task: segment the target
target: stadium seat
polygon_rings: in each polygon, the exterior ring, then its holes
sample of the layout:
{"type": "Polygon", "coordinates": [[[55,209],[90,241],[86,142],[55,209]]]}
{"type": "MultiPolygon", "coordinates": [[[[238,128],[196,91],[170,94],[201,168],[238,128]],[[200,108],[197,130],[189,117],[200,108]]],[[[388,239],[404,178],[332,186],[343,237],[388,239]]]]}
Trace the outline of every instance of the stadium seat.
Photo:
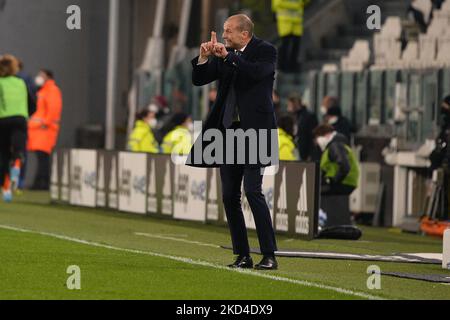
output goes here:
{"type": "Polygon", "coordinates": [[[397,68],[400,62],[401,54],[401,42],[396,38],[388,36],[384,36],[383,34],[378,34],[374,36],[375,63],[376,67],[384,69],[387,68],[397,68]]]}
{"type": "Polygon", "coordinates": [[[436,58],[437,64],[441,67],[450,67],[450,36],[448,36],[444,38],[440,38],[438,42],[438,47],[437,60],[436,58]]]}
{"type": "Polygon", "coordinates": [[[427,68],[432,67],[436,65],[437,43],[437,37],[430,35],[419,35],[419,46],[420,58],[419,68],[427,68]]]}
{"type": "Polygon", "coordinates": [[[341,69],[344,71],[354,71],[358,72],[363,70],[369,64],[371,55],[369,41],[365,40],[357,40],[354,44],[352,48],[349,52],[349,54],[341,59],[341,69]]]}
{"type": "Polygon", "coordinates": [[[381,30],[380,33],[374,35],[374,50],[375,66],[371,69],[376,69],[397,68],[400,63],[401,53],[401,44],[400,40],[402,33],[402,23],[400,17],[388,17],[381,30]]]}
{"type": "Polygon", "coordinates": [[[401,18],[399,17],[388,17],[385,23],[382,27],[380,34],[383,36],[399,39],[401,37],[402,29],[402,25],[401,18]]]}
{"type": "Polygon", "coordinates": [[[418,65],[419,59],[419,51],[418,42],[416,41],[409,41],[405,49],[402,54],[401,62],[400,67],[405,69],[410,68],[414,68],[418,65]]]}
{"type": "Polygon", "coordinates": [[[322,72],[327,73],[333,73],[338,72],[339,67],[338,66],[338,65],[331,63],[327,63],[322,66],[322,72]]]}

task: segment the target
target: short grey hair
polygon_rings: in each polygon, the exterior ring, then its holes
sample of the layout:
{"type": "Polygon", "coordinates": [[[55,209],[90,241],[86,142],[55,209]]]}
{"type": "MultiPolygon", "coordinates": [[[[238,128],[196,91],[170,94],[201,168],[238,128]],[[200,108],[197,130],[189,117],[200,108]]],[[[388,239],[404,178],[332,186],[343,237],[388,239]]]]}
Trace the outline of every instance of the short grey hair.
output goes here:
{"type": "Polygon", "coordinates": [[[254,24],[250,17],[244,14],[238,14],[236,15],[231,16],[226,20],[236,20],[238,23],[238,27],[241,32],[247,31],[248,32],[250,37],[252,37],[254,33],[254,24]]]}

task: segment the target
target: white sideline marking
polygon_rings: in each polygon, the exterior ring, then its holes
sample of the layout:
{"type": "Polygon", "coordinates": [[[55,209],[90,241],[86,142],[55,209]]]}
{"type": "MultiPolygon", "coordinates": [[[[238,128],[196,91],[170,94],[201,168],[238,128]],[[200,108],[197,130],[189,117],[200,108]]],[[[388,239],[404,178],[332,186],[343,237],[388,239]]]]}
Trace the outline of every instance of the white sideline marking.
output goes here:
{"type": "Polygon", "coordinates": [[[0,225],[0,229],[2,229],[26,233],[36,234],[90,246],[125,252],[129,253],[140,254],[151,256],[164,258],[179,262],[222,270],[258,277],[266,279],[300,285],[300,286],[309,287],[333,291],[338,293],[350,295],[361,298],[373,300],[382,300],[382,297],[376,296],[361,292],[354,291],[347,289],[311,282],[303,280],[299,280],[277,276],[244,269],[234,269],[204,261],[158,253],[154,252],[122,248],[75,238],[46,232],[35,231],[6,225],[0,225]]]}
{"type": "Polygon", "coordinates": [[[141,236],[151,238],[159,239],[168,240],[198,245],[207,247],[220,248],[220,246],[208,243],[205,243],[197,241],[192,241],[184,239],[177,238],[169,236],[159,235],[151,235],[153,234],[135,232],[134,234],[138,236],[141,236]]]}

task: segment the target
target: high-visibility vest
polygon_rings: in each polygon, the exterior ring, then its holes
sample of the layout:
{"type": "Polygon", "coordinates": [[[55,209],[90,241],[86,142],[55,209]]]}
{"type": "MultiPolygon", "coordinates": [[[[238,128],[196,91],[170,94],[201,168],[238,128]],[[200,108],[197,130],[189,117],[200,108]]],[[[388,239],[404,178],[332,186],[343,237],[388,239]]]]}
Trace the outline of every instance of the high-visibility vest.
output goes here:
{"type": "Polygon", "coordinates": [[[27,90],[25,82],[21,79],[14,76],[7,77],[0,77],[0,119],[5,118],[19,116],[23,117],[28,118],[28,99],[27,90]]]}
{"type": "Polygon", "coordinates": [[[175,153],[179,155],[188,155],[192,147],[192,136],[189,130],[182,126],[178,126],[167,134],[164,138],[161,146],[164,154],[170,154],[175,153]]]}
{"type": "Polygon", "coordinates": [[[303,25],[304,9],[306,4],[309,3],[309,0],[272,0],[272,9],[276,14],[277,18],[278,32],[280,37],[290,36],[288,35],[302,36],[304,31],[303,25]]]}
{"type": "MultiPolygon", "coordinates": [[[[359,163],[355,155],[349,146],[345,145],[345,147],[350,164],[350,170],[349,172],[342,182],[342,184],[353,187],[357,188],[359,179],[359,163]]],[[[321,170],[327,178],[333,178],[336,176],[339,169],[339,165],[335,162],[332,162],[329,157],[329,147],[324,152],[322,156],[320,166],[321,170]]]]}
{"type": "Polygon", "coordinates": [[[300,159],[298,159],[297,150],[294,141],[293,137],[288,134],[287,132],[280,128],[278,129],[279,149],[279,157],[280,161],[295,161],[300,159]]]}
{"type": "Polygon", "coordinates": [[[128,146],[129,150],[134,152],[155,153],[153,154],[159,153],[159,147],[152,130],[148,124],[141,120],[137,120],[135,126],[129,138],[128,142],[128,146]]]}

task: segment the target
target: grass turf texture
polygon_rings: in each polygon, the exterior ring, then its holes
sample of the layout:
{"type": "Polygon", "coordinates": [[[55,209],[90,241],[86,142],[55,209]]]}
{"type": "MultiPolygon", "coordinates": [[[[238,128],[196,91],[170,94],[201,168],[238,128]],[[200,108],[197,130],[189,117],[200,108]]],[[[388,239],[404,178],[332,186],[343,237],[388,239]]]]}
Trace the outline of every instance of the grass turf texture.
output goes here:
{"type": "MultiPolygon", "coordinates": [[[[162,257],[119,251],[72,242],[33,233],[24,233],[0,228],[0,299],[354,299],[359,297],[326,289],[262,278],[207,266],[194,265],[162,257]],[[81,269],[81,291],[71,291],[66,288],[66,270],[69,265],[78,265],[81,269]]],[[[27,193],[10,204],[0,203],[0,224],[34,231],[51,233],[118,247],[175,256],[204,261],[216,265],[226,265],[232,261],[231,252],[213,247],[158,238],[146,238],[135,233],[165,236],[190,241],[217,245],[230,244],[227,228],[203,225],[196,223],[162,220],[107,211],[51,205],[45,193],[27,193]]],[[[380,266],[381,270],[423,274],[449,274],[439,266],[289,258],[279,258],[280,270],[264,274],[346,289],[390,299],[450,299],[450,286],[382,276],[382,290],[367,290],[367,267],[374,264],[380,266]]],[[[278,236],[279,249],[321,250],[352,253],[381,254],[423,252],[442,252],[441,240],[414,235],[391,232],[386,229],[364,228],[364,238],[359,242],[319,240],[309,242],[278,236]]],[[[257,241],[255,233],[249,232],[251,245],[257,247],[257,241]]]]}

